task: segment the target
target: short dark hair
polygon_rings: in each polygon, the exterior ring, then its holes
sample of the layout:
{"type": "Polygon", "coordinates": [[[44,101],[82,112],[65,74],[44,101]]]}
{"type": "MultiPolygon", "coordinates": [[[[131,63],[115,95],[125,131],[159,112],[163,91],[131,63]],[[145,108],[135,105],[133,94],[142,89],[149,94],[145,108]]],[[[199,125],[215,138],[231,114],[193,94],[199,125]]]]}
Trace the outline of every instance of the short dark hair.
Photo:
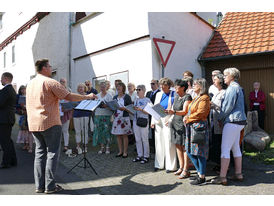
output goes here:
{"type": "Polygon", "coordinates": [[[190,85],[193,86],[193,78],[191,77],[186,77],[182,80],[186,80],[184,81],[190,82],[190,85]]]}
{"type": "Polygon", "coordinates": [[[125,95],[126,90],[126,86],[123,82],[119,82],[117,85],[122,87],[122,90],[125,95]]]}
{"type": "Polygon", "coordinates": [[[11,82],[13,79],[13,75],[12,74],[8,72],[4,72],[2,75],[2,76],[8,78],[11,82]]]}
{"type": "Polygon", "coordinates": [[[37,60],[35,64],[36,70],[37,72],[41,72],[43,67],[45,66],[46,67],[49,61],[48,59],[40,59],[42,60],[37,60]]]}
{"type": "Polygon", "coordinates": [[[185,93],[188,88],[188,82],[185,80],[180,79],[176,79],[174,85],[175,83],[175,87],[176,86],[184,87],[184,92],[185,90],[185,93]]]}
{"type": "Polygon", "coordinates": [[[121,82],[123,81],[120,79],[116,79],[115,82],[118,82],[116,83],[121,82]]]}

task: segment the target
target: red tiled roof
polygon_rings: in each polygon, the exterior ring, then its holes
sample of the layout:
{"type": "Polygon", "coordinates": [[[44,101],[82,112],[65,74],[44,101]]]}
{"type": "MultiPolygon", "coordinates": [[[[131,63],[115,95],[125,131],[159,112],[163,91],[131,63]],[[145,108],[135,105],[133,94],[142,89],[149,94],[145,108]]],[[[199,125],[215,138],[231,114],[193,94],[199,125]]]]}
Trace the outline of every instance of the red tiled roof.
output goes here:
{"type": "Polygon", "coordinates": [[[274,12],[228,12],[219,26],[214,32],[213,38],[210,41],[202,55],[201,59],[205,59],[219,57],[234,56],[274,51],[274,12]]]}

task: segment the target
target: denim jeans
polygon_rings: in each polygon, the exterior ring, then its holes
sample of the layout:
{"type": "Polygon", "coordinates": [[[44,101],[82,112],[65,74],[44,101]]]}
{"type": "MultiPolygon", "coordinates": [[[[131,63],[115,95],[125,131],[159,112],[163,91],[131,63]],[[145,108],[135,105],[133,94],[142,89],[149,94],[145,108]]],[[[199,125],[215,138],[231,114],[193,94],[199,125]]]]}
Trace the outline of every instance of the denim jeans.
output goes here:
{"type": "Polygon", "coordinates": [[[201,156],[193,155],[187,152],[188,157],[190,158],[195,167],[197,171],[200,175],[205,175],[206,171],[206,158],[201,156]]]}
{"type": "Polygon", "coordinates": [[[36,146],[35,152],[34,171],[34,176],[36,189],[44,189],[49,191],[54,190],[55,186],[55,176],[57,165],[59,158],[61,138],[62,129],[61,125],[56,125],[46,130],[41,132],[33,132],[34,137],[36,146]]]}

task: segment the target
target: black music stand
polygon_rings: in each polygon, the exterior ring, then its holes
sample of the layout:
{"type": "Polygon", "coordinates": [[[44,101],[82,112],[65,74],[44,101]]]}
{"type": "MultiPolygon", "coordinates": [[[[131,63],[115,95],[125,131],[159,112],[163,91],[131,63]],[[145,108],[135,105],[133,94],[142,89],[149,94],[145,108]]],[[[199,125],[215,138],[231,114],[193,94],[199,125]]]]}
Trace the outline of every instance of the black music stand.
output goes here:
{"type": "Polygon", "coordinates": [[[96,171],[93,167],[91,163],[89,161],[86,156],[86,146],[85,142],[86,138],[85,131],[86,127],[85,129],[85,118],[82,120],[84,120],[83,123],[84,129],[83,133],[84,133],[83,135],[81,131],[81,140],[83,136],[84,137],[84,141],[83,139],[84,144],[82,145],[84,145],[83,148],[84,149],[83,154],[83,158],[74,166],[70,169],[67,173],[71,172],[75,167],[78,167],[76,166],[86,169],[87,167],[88,169],[87,164],[88,162],[89,167],[93,170],[96,175],[98,175],[96,171]],[[83,160],[83,166],[78,166],[79,165],[83,160]]]}

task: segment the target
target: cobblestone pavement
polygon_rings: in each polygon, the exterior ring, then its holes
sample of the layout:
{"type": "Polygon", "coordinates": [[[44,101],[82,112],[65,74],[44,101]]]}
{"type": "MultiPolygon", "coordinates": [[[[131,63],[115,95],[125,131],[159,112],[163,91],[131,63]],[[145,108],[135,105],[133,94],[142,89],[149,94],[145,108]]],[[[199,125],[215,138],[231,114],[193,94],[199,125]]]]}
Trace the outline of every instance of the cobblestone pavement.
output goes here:
{"type": "MultiPolygon", "coordinates": [[[[57,172],[57,182],[61,184],[66,190],[57,194],[67,194],[96,195],[100,194],[111,195],[155,195],[159,194],[164,195],[217,195],[221,194],[226,195],[251,195],[255,194],[274,195],[274,166],[255,164],[245,157],[243,162],[243,171],[245,178],[245,182],[231,182],[226,186],[208,184],[201,186],[193,186],[189,184],[189,179],[181,180],[171,173],[168,174],[163,170],[154,173],[154,158],[153,154],[148,164],[133,163],[132,160],[136,154],[134,145],[129,145],[129,157],[124,159],[115,157],[117,150],[116,144],[111,145],[111,154],[108,155],[104,154],[101,155],[97,154],[99,147],[92,147],[89,141],[87,159],[92,165],[98,174],[97,176],[91,168],[86,168],[76,167],[68,174],[67,172],[79,162],[83,157],[83,155],[79,155],[73,158],[67,156],[62,151],[60,157],[60,163],[57,172]]],[[[6,170],[0,171],[0,194],[34,194],[33,163],[33,158],[34,154],[28,154],[24,151],[20,151],[22,146],[16,145],[18,160],[19,158],[18,166],[6,170]]],[[[207,167],[207,181],[216,175],[211,169],[213,165],[209,163],[207,167]]],[[[18,127],[13,127],[13,138],[15,142],[18,132],[18,127]]],[[[70,138],[72,148],[73,147],[74,137],[70,138]]],[[[79,166],[84,166],[82,161],[79,166]]],[[[192,173],[194,176],[194,169],[192,173]]],[[[232,173],[233,169],[229,172],[232,173]]]]}
{"type": "MultiPolygon", "coordinates": [[[[112,153],[108,155],[104,154],[96,154],[100,147],[93,147],[89,146],[86,157],[98,174],[97,176],[91,168],[87,168],[75,167],[71,172],[81,178],[90,187],[81,189],[87,194],[125,195],[163,194],[172,195],[217,195],[221,194],[226,195],[240,195],[263,194],[270,194],[274,195],[274,165],[271,166],[255,164],[248,159],[244,157],[243,170],[245,178],[245,182],[229,182],[228,186],[215,185],[209,184],[198,186],[193,186],[189,184],[189,179],[180,180],[179,178],[172,173],[168,174],[163,170],[154,173],[154,156],[153,154],[148,164],[144,164],[136,163],[131,161],[136,156],[135,145],[129,145],[129,158],[115,158],[116,153],[118,153],[116,145],[111,145],[112,153]]],[[[83,154],[73,158],[68,157],[62,152],[60,159],[62,164],[69,169],[76,165],[83,157],[83,154]]],[[[209,163],[207,169],[207,181],[217,175],[212,170],[213,165],[209,163]]],[[[192,174],[194,175],[196,171],[192,170],[192,174]]],[[[83,161],[79,164],[83,166],[83,161]]],[[[233,169],[229,172],[232,174],[233,169]]]]}

